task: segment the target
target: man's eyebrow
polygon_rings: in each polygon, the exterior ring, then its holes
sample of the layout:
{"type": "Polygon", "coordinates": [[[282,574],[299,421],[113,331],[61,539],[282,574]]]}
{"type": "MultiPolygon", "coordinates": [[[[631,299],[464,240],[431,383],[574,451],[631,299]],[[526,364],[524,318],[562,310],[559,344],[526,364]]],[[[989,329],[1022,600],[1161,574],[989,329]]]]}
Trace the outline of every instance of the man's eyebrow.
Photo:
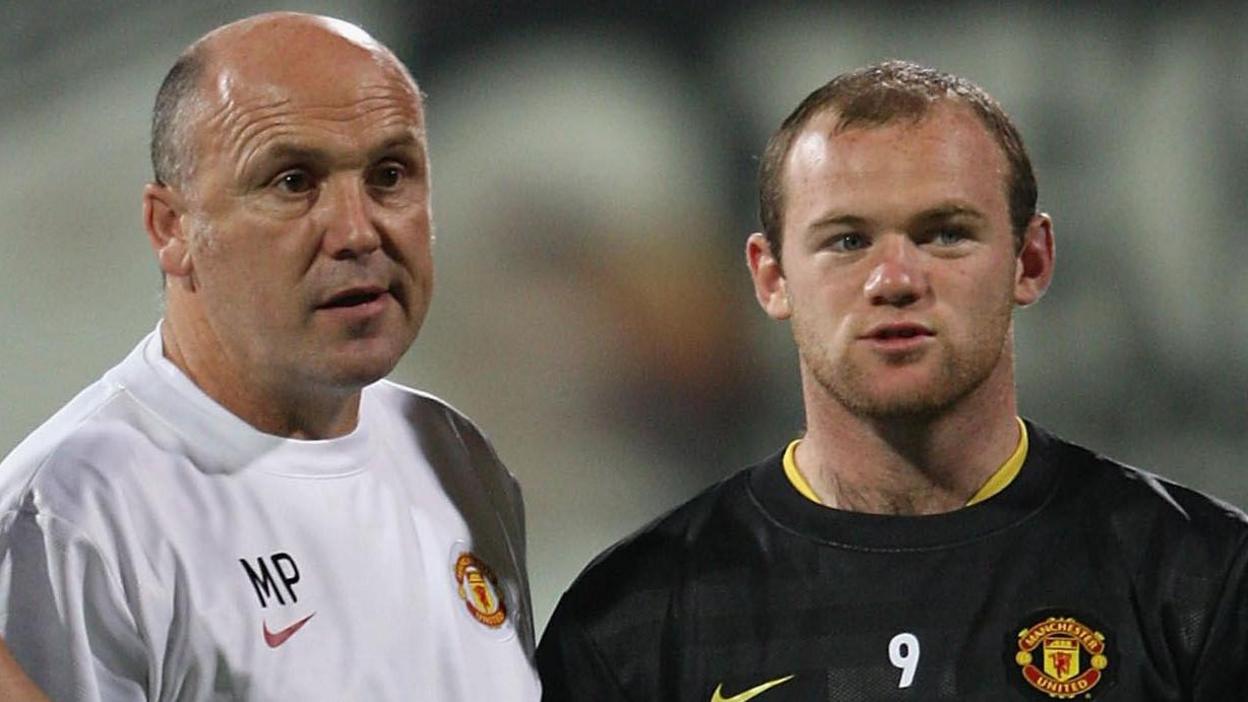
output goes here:
{"type": "Polygon", "coordinates": [[[379,144],[369,150],[372,158],[386,153],[423,145],[423,135],[418,135],[410,131],[406,131],[400,134],[397,134],[386,139],[379,144]]]}
{"type": "Polygon", "coordinates": [[[813,231],[827,227],[842,226],[861,228],[867,224],[867,220],[862,217],[854,215],[835,212],[830,212],[818,218],[807,226],[807,231],[813,231]]]}
{"type": "Polygon", "coordinates": [[[912,217],[911,221],[917,223],[940,221],[957,218],[965,218],[977,220],[987,220],[986,216],[978,209],[970,205],[959,203],[950,203],[937,206],[921,212],[912,217]]]}
{"type": "MultiPolygon", "coordinates": [[[[960,218],[978,221],[984,221],[988,218],[978,209],[968,204],[960,202],[950,202],[941,204],[918,213],[909,219],[911,226],[920,226],[960,218]]],[[[869,226],[869,220],[863,217],[846,213],[833,211],[825,214],[812,222],[806,227],[806,231],[813,236],[825,228],[844,227],[856,229],[863,229],[869,226]]]]}
{"type": "Polygon", "coordinates": [[[322,149],[303,145],[291,142],[283,142],[279,141],[266,147],[257,154],[256,162],[271,162],[275,161],[290,162],[323,162],[329,159],[329,153],[322,149]]]}
{"type": "MultiPolygon", "coordinates": [[[[314,162],[325,162],[332,159],[331,153],[324,149],[289,141],[278,141],[267,146],[257,154],[258,159],[267,162],[277,161],[314,162]]],[[[373,158],[384,153],[419,145],[423,142],[418,135],[409,132],[392,136],[368,150],[373,158]]]]}

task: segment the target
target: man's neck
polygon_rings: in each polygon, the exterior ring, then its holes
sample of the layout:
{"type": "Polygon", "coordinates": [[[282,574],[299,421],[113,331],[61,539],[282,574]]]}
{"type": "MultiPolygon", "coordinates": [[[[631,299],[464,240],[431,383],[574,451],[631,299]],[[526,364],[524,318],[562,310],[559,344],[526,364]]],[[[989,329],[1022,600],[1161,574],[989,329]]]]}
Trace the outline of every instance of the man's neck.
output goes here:
{"type": "Polygon", "coordinates": [[[914,515],[945,513],[962,507],[1015,450],[1020,439],[1012,377],[992,379],[948,410],[927,416],[880,419],[860,417],[824,396],[823,402],[811,402],[811,388],[807,388],[807,433],[795,451],[797,466],[823,504],[845,510],[879,514],[914,515]]]}
{"type": "Polygon", "coordinates": [[[271,384],[272,378],[262,374],[257,377],[250,377],[222,351],[204,351],[205,347],[212,348],[211,338],[205,338],[199,325],[180,323],[167,314],[161,326],[162,347],[165,357],[179,369],[208,396],[257,430],[269,434],[286,438],[311,440],[332,438],[349,434],[357,426],[360,397],[359,391],[346,395],[339,393],[318,393],[305,386],[286,393],[271,384]]]}

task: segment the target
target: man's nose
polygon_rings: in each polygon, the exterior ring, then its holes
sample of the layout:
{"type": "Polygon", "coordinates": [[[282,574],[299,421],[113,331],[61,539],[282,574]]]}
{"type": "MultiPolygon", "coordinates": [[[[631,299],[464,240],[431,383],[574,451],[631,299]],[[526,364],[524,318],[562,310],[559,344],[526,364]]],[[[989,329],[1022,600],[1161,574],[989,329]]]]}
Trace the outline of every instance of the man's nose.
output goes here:
{"type": "Polygon", "coordinates": [[[344,177],[336,182],[330,182],[327,219],[323,244],[328,254],[334,259],[354,259],[380,248],[381,238],[374,216],[373,203],[364,184],[357,179],[344,177]]]}
{"type": "Polygon", "coordinates": [[[907,237],[899,235],[885,235],[877,244],[873,264],[864,285],[864,293],[873,305],[909,306],[927,293],[927,276],[922,267],[921,254],[916,244],[907,237]]]}

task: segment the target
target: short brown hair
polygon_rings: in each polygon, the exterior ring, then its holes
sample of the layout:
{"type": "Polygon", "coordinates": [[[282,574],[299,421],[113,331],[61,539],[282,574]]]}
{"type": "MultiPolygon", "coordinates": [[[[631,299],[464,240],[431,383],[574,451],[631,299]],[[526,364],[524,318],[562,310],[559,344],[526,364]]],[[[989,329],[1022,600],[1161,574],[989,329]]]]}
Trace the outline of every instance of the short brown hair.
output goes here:
{"type": "Polygon", "coordinates": [[[1037,185],[1030,161],[1018,131],[1000,105],[984,90],[968,80],[910,62],[893,60],[877,64],[839,75],[807,96],[785,120],[769,140],[760,165],[759,178],[760,218],[764,234],[779,262],[783,223],[784,197],[783,169],[794,140],[815,115],[834,110],[839,116],[835,129],[839,132],[855,127],[876,127],[902,120],[919,121],[927,114],[932,105],[941,100],[957,101],[970,107],[1002,149],[1009,167],[1006,184],[1010,220],[1016,241],[1019,245],[1027,224],[1036,211],[1037,185]]]}

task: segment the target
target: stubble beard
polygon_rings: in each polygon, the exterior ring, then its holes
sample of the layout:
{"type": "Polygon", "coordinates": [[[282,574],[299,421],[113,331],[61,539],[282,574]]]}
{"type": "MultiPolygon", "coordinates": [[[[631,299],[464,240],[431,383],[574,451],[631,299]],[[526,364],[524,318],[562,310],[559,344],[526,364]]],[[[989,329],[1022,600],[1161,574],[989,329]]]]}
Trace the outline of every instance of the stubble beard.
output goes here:
{"type": "MultiPolygon", "coordinates": [[[[1009,335],[1011,307],[1007,305],[993,313],[991,321],[980,325],[975,335],[965,343],[956,345],[937,335],[935,347],[923,350],[922,355],[938,354],[936,365],[923,380],[895,388],[878,388],[878,375],[892,370],[882,360],[856,358],[849,354],[837,359],[830,348],[800,315],[793,316],[792,329],[804,372],[809,374],[826,395],[853,415],[872,421],[908,421],[932,419],[945,414],[982,386],[1002,362],[1009,335]]],[[[898,359],[898,365],[932,362],[919,356],[913,359],[898,359]]]]}

